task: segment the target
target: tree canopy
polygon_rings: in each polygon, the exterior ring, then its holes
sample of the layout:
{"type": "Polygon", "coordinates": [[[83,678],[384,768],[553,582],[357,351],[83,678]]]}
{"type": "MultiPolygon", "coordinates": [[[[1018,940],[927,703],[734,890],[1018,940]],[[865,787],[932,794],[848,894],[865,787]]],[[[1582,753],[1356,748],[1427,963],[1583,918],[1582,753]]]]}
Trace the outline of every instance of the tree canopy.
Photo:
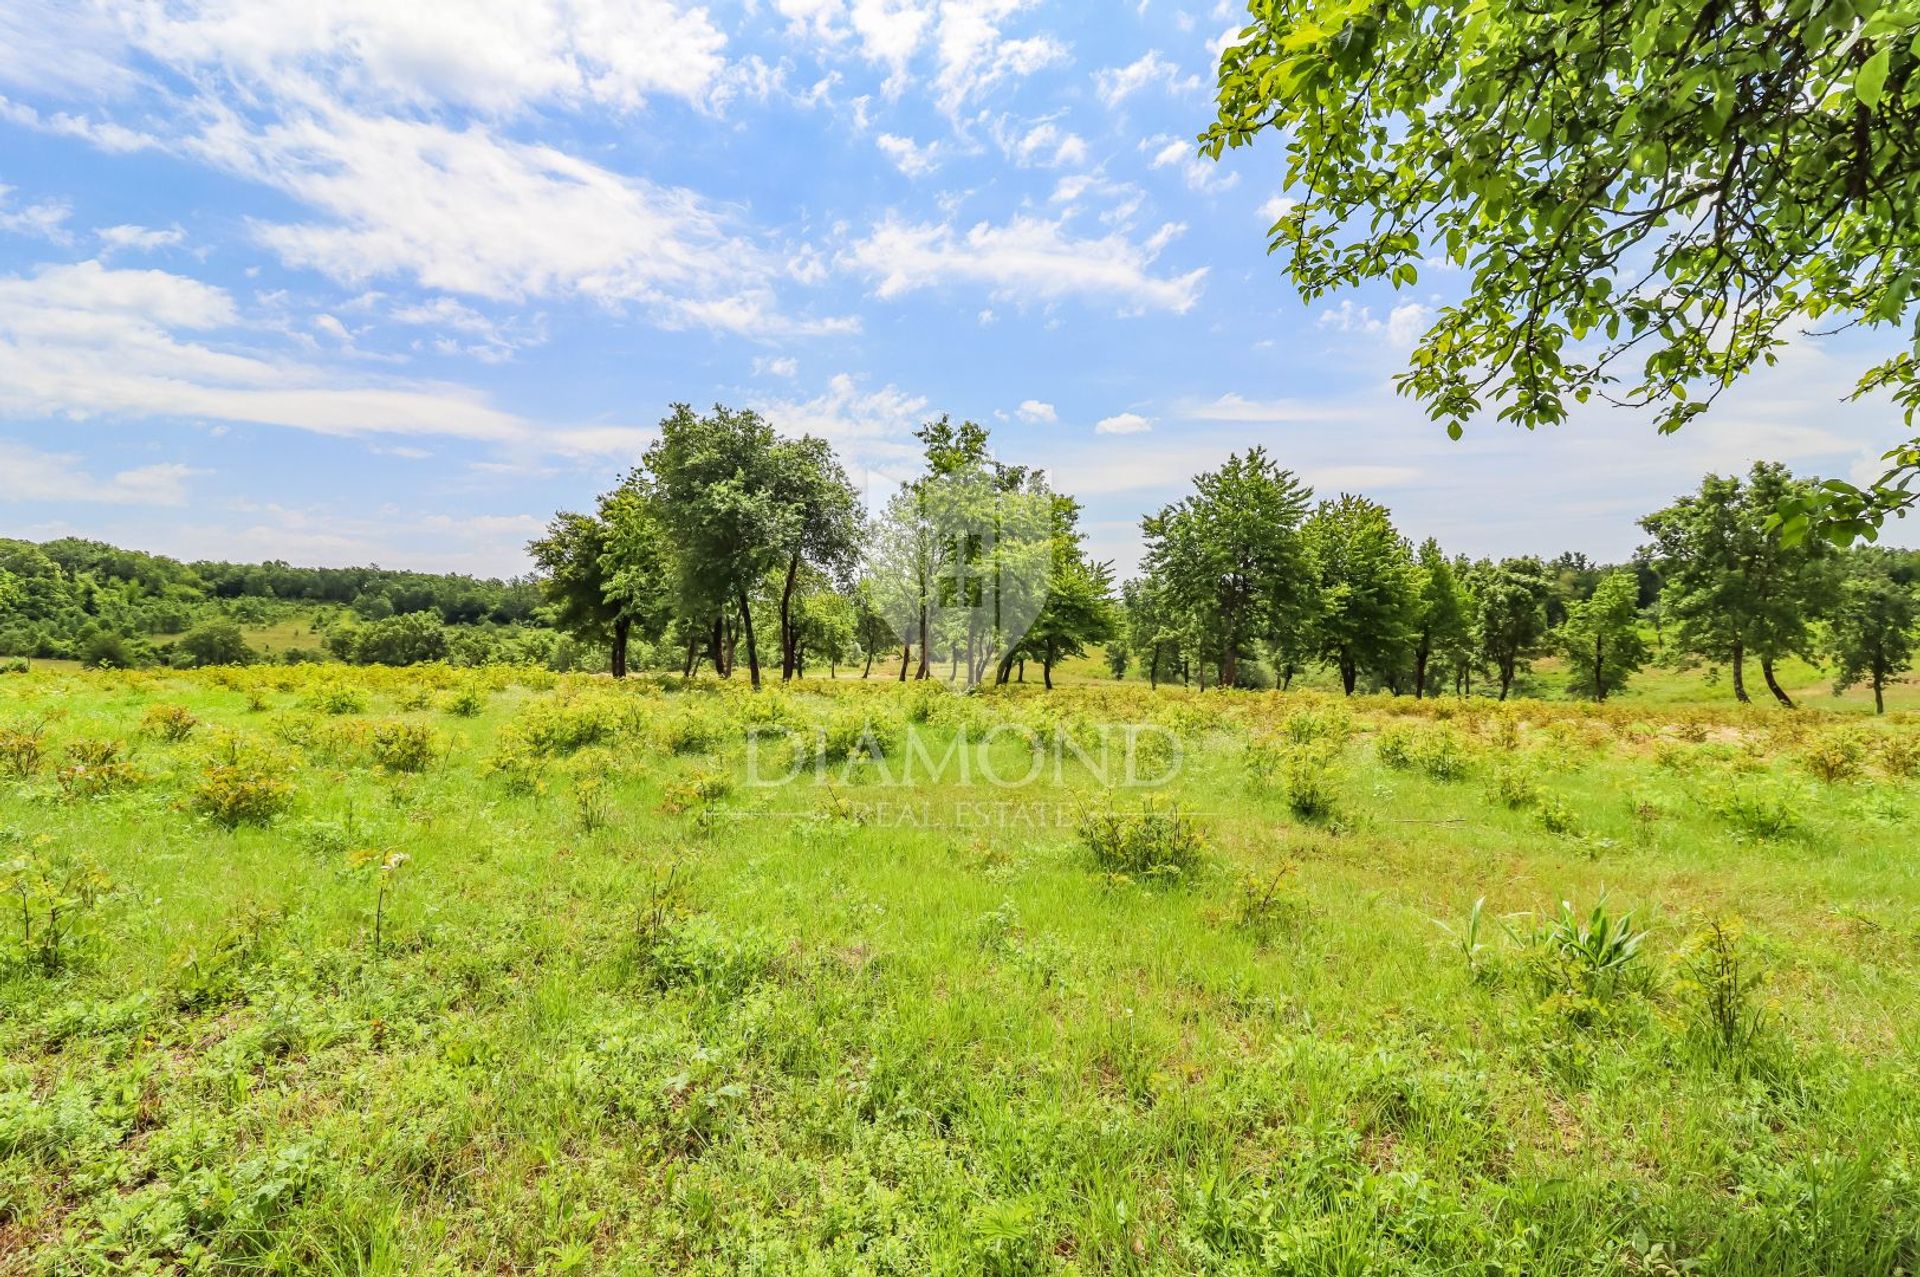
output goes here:
{"type": "MultiPolygon", "coordinates": [[[[1662,432],[1677,430],[1806,327],[1905,326],[1915,313],[1920,250],[1910,219],[1920,196],[1920,13],[1911,0],[1740,5],[1713,0],[1578,0],[1539,7],[1465,0],[1399,6],[1354,0],[1252,0],[1250,22],[1220,55],[1217,117],[1199,140],[1208,154],[1251,144],[1270,131],[1284,140],[1289,208],[1268,233],[1304,298],[1373,281],[1412,288],[1430,261],[1465,272],[1465,294],[1435,313],[1398,382],[1455,436],[1485,408],[1528,428],[1564,421],[1571,403],[1596,397],[1650,411],[1662,432]]],[[[1920,457],[1920,439],[1889,454],[1889,474],[1864,488],[1833,480],[1784,507],[1790,538],[1819,519],[1840,539],[1871,533],[1887,511],[1912,505],[1920,457]]],[[[1885,359],[1862,370],[1855,394],[1889,387],[1911,421],[1920,405],[1920,325],[1885,359]]]]}

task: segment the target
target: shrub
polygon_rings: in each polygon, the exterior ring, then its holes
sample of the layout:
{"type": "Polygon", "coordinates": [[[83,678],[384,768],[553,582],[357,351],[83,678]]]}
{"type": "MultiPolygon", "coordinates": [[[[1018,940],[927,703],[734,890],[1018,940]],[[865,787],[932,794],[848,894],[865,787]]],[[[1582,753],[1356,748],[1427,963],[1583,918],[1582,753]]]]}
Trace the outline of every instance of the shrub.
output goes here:
{"type": "Polygon", "coordinates": [[[1302,708],[1289,715],[1285,723],[1285,734],[1293,744],[1304,745],[1322,741],[1329,741],[1344,744],[1354,733],[1353,717],[1343,706],[1331,706],[1302,708]]]}
{"type": "Polygon", "coordinates": [[[1470,769],[1470,760],[1465,740],[1450,728],[1435,726],[1422,731],[1416,735],[1408,751],[1408,758],[1412,765],[1433,780],[1452,781],[1464,777],[1470,769]]]}
{"type": "Polygon", "coordinates": [[[454,716],[464,718],[476,717],[484,711],[487,701],[485,693],[477,687],[469,685],[455,690],[446,699],[444,706],[446,712],[454,716]]]}
{"type": "Polygon", "coordinates": [[[1691,1027],[1694,1038],[1704,1044],[1715,1063],[1738,1061],[1747,1056],[1765,1029],[1765,1014],[1756,997],[1765,980],[1765,971],[1747,954],[1740,921],[1730,918],[1710,918],[1697,929],[1683,947],[1680,962],[1682,976],[1677,989],[1687,998],[1692,1014],[1691,1027]]]}
{"type": "Polygon", "coordinates": [[[1543,828],[1551,833],[1562,835],[1578,832],[1579,823],[1577,814],[1571,805],[1556,795],[1542,793],[1537,800],[1535,806],[1535,817],[1543,828]]]}
{"type": "Polygon", "coordinates": [[[243,825],[265,826],[291,806],[295,788],[268,760],[247,756],[236,750],[228,755],[230,761],[209,763],[189,796],[189,808],[224,828],[231,830],[243,825]]]}
{"type": "Polygon", "coordinates": [[[1341,745],[1337,739],[1317,736],[1304,743],[1281,745],[1270,740],[1254,740],[1247,748],[1247,766],[1250,779],[1259,784],[1277,788],[1284,795],[1290,811],[1302,820],[1323,821],[1331,818],[1336,812],[1341,774],[1341,745]]]}
{"type": "Polygon", "coordinates": [[[25,674],[30,672],[30,662],[25,658],[5,658],[0,660],[0,675],[25,674]]]}
{"type": "Polygon", "coordinates": [[[1251,933],[1263,944],[1277,933],[1295,930],[1311,915],[1311,908],[1299,887],[1296,861],[1285,861],[1270,875],[1247,874],[1240,877],[1235,898],[1235,926],[1251,933]]]}
{"type": "Polygon", "coordinates": [[[65,850],[53,851],[44,836],[32,846],[0,861],[0,896],[8,899],[7,913],[19,922],[18,938],[20,954],[27,962],[45,972],[56,972],[70,966],[88,935],[87,922],[100,901],[112,890],[112,883],[96,862],[82,855],[65,850]]]}
{"type": "Polygon", "coordinates": [[[1375,754],[1381,764],[1397,770],[1403,770],[1412,767],[1414,739],[1411,730],[1403,726],[1395,725],[1384,728],[1379,734],[1375,743],[1375,754]]]}
{"type": "Polygon", "coordinates": [[[366,694],[359,689],[336,683],[324,683],[316,686],[301,698],[300,704],[304,707],[317,712],[330,715],[342,715],[363,713],[368,705],[366,694]]]}
{"type": "Polygon", "coordinates": [[[158,704],[149,708],[142,720],[141,729],[144,734],[167,743],[177,743],[188,738],[200,721],[184,707],[173,704],[158,704]]]}
{"type": "Polygon", "coordinates": [[[142,777],[124,754],[125,747],[122,741],[105,739],[84,739],[70,742],[66,750],[67,762],[56,771],[56,780],[64,796],[70,799],[90,799],[137,785],[142,777]]]}
{"type": "Polygon", "coordinates": [[[390,772],[416,773],[424,770],[434,762],[440,751],[440,743],[436,734],[428,726],[395,721],[379,723],[373,727],[370,740],[371,754],[377,765],[390,772]]]}
{"type": "Polygon", "coordinates": [[[1764,780],[1732,781],[1708,798],[1711,809],[1743,836],[1762,839],[1781,838],[1797,832],[1803,824],[1803,817],[1792,795],[1780,787],[1764,780]]]}
{"type": "Polygon", "coordinates": [[[1204,841],[1193,821],[1175,806],[1161,807],[1150,797],[1138,808],[1125,810],[1114,807],[1110,801],[1085,813],[1079,823],[1079,838],[1096,866],[1107,873],[1129,877],[1173,879],[1195,872],[1204,862],[1204,841]]]}
{"type": "Polygon", "coordinates": [[[195,668],[250,664],[258,657],[246,642],[240,626],[230,621],[208,621],[187,632],[174,644],[175,662],[195,668]]]}
{"type": "Polygon", "coordinates": [[[563,701],[536,703],[512,725],[519,735],[534,752],[549,756],[569,754],[589,746],[607,743],[617,735],[617,721],[610,707],[597,701],[563,701]]]}
{"type": "Polygon", "coordinates": [[[1802,754],[1803,765],[1817,778],[1828,783],[1838,783],[1853,780],[1860,775],[1866,753],[1865,744],[1857,734],[1850,732],[1835,732],[1816,738],[1802,754]]]}
{"type": "Polygon", "coordinates": [[[654,739],[657,748],[668,754],[683,755],[709,752],[725,740],[725,732],[721,725],[705,715],[693,710],[684,710],[661,718],[654,727],[654,739]]]}
{"type": "Polygon", "coordinates": [[[1490,779],[1489,792],[1492,798],[1510,810],[1519,811],[1535,806],[1541,799],[1543,793],[1526,764],[1510,762],[1497,766],[1490,779]]]}
{"type": "Polygon", "coordinates": [[[662,810],[669,814],[682,814],[687,812],[706,813],[732,792],[732,780],[724,772],[702,769],[667,784],[663,791],[662,810]]]}
{"type": "Polygon", "coordinates": [[[43,761],[45,722],[30,727],[12,726],[0,727],[0,768],[17,779],[29,779],[37,773],[43,761]]]}
{"type": "Polygon", "coordinates": [[[1880,765],[1888,775],[1900,778],[1910,778],[1920,774],[1920,735],[1904,732],[1890,732],[1880,738],[1876,751],[1880,765]]]}

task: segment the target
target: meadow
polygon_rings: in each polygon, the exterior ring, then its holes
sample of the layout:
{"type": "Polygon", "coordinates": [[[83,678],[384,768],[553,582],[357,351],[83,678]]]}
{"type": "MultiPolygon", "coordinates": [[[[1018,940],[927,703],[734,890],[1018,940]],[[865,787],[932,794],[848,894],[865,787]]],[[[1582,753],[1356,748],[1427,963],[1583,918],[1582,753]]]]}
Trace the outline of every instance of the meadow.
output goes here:
{"type": "Polygon", "coordinates": [[[1920,724],[1908,710],[1885,717],[1648,697],[1598,705],[1200,691],[1089,680],[963,696],[934,684],[812,680],[754,695],[734,681],[556,675],[540,670],[296,666],[168,672],[44,670],[0,677],[0,1273],[211,1272],[1893,1274],[1920,1266],[1920,724]]]}

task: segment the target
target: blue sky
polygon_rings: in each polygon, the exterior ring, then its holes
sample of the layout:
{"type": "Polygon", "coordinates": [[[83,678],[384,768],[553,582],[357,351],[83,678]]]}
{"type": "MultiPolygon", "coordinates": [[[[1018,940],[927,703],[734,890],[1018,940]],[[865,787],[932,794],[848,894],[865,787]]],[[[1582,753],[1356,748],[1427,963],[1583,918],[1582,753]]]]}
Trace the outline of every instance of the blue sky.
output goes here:
{"type": "Polygon", "coordinates": [[[1455,445],[1391,390],[1390,376],[1452,280],[1430,271],[1417,292],[1370,291],[1303,306],[1265,250],[1264,231],[1283,196],[1280,140],[1209,163],[1190,144],[1208,120],[1212,59],[1236,15],[1211,1],[1052,5],[1005,0],[779,0],[700,7],[655,0],[129,0],[99,5],[12,0],[0,8],[0,535],[87,535],[179,555],[509,573],[524,570],[523,544],[556,508],[582,506],[632,464],[670,401],[755,405],[783,431],[831,438],[859,482],[880,493],[912,467],[912,428],[941,411],[990,423],[1003,456],[1051,467],[1057,487],[1083,497],[1096,551],[1131,569],[1139,515],[1181,494],[1189,475],[1258,442],[1328,495],[1353,488],[1389,503],[1406,531],[1473,554],[1574,549],[1620,558],[1637,543],[1632,521],[1711,470],[1770,456],[1805,472],[1864,475],[1901,429],[1886,405],[1838,402],[1868,350],[1810,337],[1675,440],[1628,413],[1598,409],[1540,437],[1488,422],[1455,445]]]}

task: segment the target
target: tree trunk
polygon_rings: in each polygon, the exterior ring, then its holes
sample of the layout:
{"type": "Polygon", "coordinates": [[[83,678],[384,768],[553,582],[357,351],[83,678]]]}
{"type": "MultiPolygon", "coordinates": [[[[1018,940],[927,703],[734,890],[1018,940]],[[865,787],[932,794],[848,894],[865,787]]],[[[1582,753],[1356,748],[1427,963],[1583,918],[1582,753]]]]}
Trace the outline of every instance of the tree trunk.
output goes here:
{"type": "Polygon", "coordinates": [[[1157,686],[1161,655],[1160,644],[1156,642],[1153,646],[1152,656],[1150,664],[1150,690],[1157,690],[1157,686]]]}
{"type": "Polygon", "coordinates": [[[730,676],[730,664],[727,659],[722,617],[716,615],[713,622],[711,656],[717,675],[724,678],[730,676]]]}
{"type": "Polygon", "coordinates": [[[1506,663],[1502,663],[1499,668],[1500,682],[1500,687],[1498,699],[1503,702],[1507,699],[1514,675],[1512,667],[1506,663]]]}
{"type": "Polygon", "coordinates": [[[1744,704],[1750,703],[1751,699],[1745,687],[1744,668],[1744,644],[1737,640],[1733,645],[1731,657],[1732,681],[1733,689],[1738,702],[1744,704]]]}
{"type": "Polygon", "coordinates": [[[697,638],[690,634],[688,639],[683,674],[683,678],[690,678],[692,673],[697,652],[697,638]]]}
{"type": "Polygon", "coordinates": [[[1427,679],[1427,671],[1431,655],[1427,645],[1423,644],[1416,649],[1414,669],[1414,693],[1416,700],[1424,698],[1427,679]]]}
{"type": "Polygon", "coordinates": [[[1003,685],[1007,684],[1012,674],[1015,662],[1015,654],[1011,649],[1000,658],[996,670],[995,681],[996,685],[1003,685]]]}
{"type": "Polygon", "coordinates": [[[930,640],[927,604],[923,602],[920,609],[919,628],[920,648],[919,661],[916,673],[916,680],[926,680],[930,675],[929,661],[929,648],[930,640]]]}
{"type": "Polygon", "coordinates": [[[1054,642],[1050,639],[1046,645],[1042,660],[1043,672],[1043,681],[1045,689],[1051,691],[1053,687],[1051,679],[1051,668],[1057,658],[1057,654],[1054,642]]]}
{"type": "Polygon", "coordinates": [[[761,674],[748,599],[745,587],[741,586],[738,591],[738,602],[749,668],[751,687],[757,691],[761,686],[761,674]]]}
{"type": "Polygon", "coordinates": [[[1774,669],[1773,657],[1764,655],[1760,661],[1765,684],[1783,707],[1793,710],[1797,706],[1777,680],[1774,669]]]}
{"type": "Polygon", "coordinates": [[[612,676],[617,679],[626,678],[628,670],[628,652],[631,624],[631,618],[623,615],[616,620],[614,626],[611,657],[611,668],[612,676]]]}
{"type": "Polygon", "coordinates": [[[1593,678],[1597,703],[1603,703],[1606,697],[1606,690],[1604,682],[1604,653],[1603,640],[1596,635],[1593,660],[1593,678]]]}
{"type": "Polygon", "coordinates": [[[1344,692],[1347,696],[1352,696],[1355,692],[1357,681],[1357,665],[1350,657],[1343,655],[1338,662],[1341,675],[1344,692]]]}
{"type": "Polygon", "coordinates": [[[782,652],[782,682],[790,680],[794,677],[797,664],[795,633],[791,612],[792,600],[800,564],[800,553],[796,550],[791,554],[785,577],[781,599],[779,621],[782,652]]]}
{"type": "Polygon", "coordinates": [[[1873,676],[1872,683],[1876,715],[1884,714],[1884,700],[1883,696],[1884,678],[1877,670],[1873,676]]]}
{"type": "Polygon", "coordinates": [[[911,654],[911,643],[910,638],[903,643],[898,681],[904,682],[907,678],[907,671],[911,654]]]}
{"type": "Polygon", "coordinates": [[[873,663],[874,653],[870,647],[865,654],[865,665],[862,676],[863,680],[867,679],[870,675],[873,663]]]}

